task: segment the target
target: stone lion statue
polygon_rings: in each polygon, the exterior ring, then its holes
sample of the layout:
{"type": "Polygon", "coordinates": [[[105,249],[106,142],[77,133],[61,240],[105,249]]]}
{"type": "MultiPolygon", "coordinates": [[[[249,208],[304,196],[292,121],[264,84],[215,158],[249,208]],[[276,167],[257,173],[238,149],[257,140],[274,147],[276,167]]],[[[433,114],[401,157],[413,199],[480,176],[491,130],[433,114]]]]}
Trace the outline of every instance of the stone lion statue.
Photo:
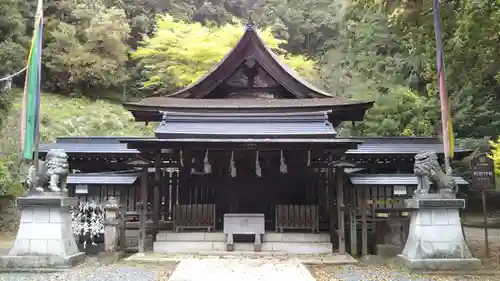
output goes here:
{"type": "Polygon", "coordinates": [[[436,193],[443,195],[455,196],[458,190],[457,185],[451,176],[446,174],[442,169],[439,163],[437,153],[433,151],[429,151],[425,152],[421,152],[415,156],[414,173],[417,177],[418,186],[413,197],[417,197],[424,194],[429,194],[431,181],[435,186],[436,193]]]}
{"type": "Polygon", "coordinates": [[[61,149],[50,149],[47,154],[45,161],[38,161],[38,173],[35,175],[35,169],[33,164],[29,169],[26,183],[30,190],[35,190],[41,192],[67,192],[66,183],[67,185],[67,179],[69,172],[68,155],[61,149]],[[35,177],[37,177],[37,186],[33,187],[35,177]]]}

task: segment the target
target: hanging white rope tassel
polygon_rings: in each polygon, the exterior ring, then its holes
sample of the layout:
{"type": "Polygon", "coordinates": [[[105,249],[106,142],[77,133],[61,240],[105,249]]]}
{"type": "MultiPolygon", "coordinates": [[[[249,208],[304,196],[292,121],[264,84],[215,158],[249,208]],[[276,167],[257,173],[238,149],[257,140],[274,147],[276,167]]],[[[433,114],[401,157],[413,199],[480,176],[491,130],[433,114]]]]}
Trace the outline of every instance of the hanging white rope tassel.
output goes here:
{"type": "Polygon", "coordinates": [[[234,156],[234,151],[231,152],[230,168],[229,166],[230,172],[231,177],[236,177],[237,173],[235,165],[234,156]]]}
{"type": "Polygon", "coordinates": [[[308,168],[311,164],[311,151],[308,151],[308,155],[307,166],[308,168]]]}
{"type": "Polygon", "coordinates": [[[281,151],[280,168],[281,173],[286,174],[287,172],[287,164],[285,162],[284,153],[282,149],[281,151]]]}
{"type": "Polygon", "coordinates": [[[256,175],[259,177],[263,176],[262,175],[262,173],[259,160],[259,151],[257,151],[256,154],[256,175]]]}
{"type": "Polygon", "coordinates": [[[180,154],[180,166],[183,167],[184,167],[183,158],[183,153],[181,149],[180,154]]]}
{"type": "Polygon", "coordinates": [[[206,150],[206,153],[204,159],[204,172],[208,174],[209,173],[211,173],[211,165],[209,161],[208,154],[208,150],[206,150]]]}
{"type": "MultiPolygon", "coordinates": [[[[196,162],[195,158],[193,156],[191,160],[192,166],[194,166],[194,165],[196,162]]],[[[191,167],[191,172],[193,175],[196,171],[196,170],[194,167],[192,169],[191,167]]]]}

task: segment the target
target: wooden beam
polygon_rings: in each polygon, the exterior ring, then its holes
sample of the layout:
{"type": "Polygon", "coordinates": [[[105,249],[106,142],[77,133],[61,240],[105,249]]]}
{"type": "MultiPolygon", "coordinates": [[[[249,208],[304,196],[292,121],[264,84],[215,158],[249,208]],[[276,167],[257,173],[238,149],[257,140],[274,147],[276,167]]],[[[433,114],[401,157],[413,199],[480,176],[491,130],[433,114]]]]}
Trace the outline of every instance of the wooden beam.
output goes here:
{"type": "Polygon", "coordinates": [[[283,87],[282,86],[264,87],[252,87],[254,88],[246,87],[240,87],[230,86],[226,84],[223,86],[223,90],[228,92],[229,93],[279,93],[283,91],[283,87]]]}
{"type": "Polygon", "coordinates": [[[345,210],[344,201],[343,175],[343,168],[336,168],[335,173],[337,193],[337,205],[336,203],[338,222],[338,235],[339,243],[338,241],[339,247],[339,254],[345,254],[346,250],[345,239],[345,217],[344,208],[345,210]]]}
{"type": "Polygon", "coordinates": [[[139,211],[139,234],[138,239],[139,239],[138,243],[139,253],[145,253],[146,244],[145,246],[146,238],[146,219],[147,221],[146,215],[148,204],[148,191],[147,184],[148,174],[147,169],[143,169],[141,177],[141,197],[140,195],[141,201],[138,205],[139,211]]]}
{"type": "Polygon", "coordinates": [[[360,199],[361,214],[362,234],[362,256],[367,256],[368,254],[368,235],[367,214],[367,186],[363,186],[358,190],[361,194],[360,199]]]}

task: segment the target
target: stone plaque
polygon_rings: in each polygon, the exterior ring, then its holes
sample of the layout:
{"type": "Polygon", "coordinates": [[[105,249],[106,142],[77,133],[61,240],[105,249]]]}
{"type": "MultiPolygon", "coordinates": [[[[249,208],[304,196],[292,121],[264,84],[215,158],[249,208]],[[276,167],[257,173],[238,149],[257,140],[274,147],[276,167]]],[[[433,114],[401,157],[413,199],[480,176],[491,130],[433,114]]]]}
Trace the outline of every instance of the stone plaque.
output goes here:
{"type": "Polygon", "coordinates": [[[418,209],[458,209],[465,208],[465,199],[409,199],[404,201],[407,208],[418,209]]]}
{"type": "Polygon", "coordinates": [[[471,163],[472,165],[472,183],[471,188],[475,190],[494,190],[496,187],[495,183],[494,164],[493,160],[486,155],[482,154],[473,159],[471,163]]]}

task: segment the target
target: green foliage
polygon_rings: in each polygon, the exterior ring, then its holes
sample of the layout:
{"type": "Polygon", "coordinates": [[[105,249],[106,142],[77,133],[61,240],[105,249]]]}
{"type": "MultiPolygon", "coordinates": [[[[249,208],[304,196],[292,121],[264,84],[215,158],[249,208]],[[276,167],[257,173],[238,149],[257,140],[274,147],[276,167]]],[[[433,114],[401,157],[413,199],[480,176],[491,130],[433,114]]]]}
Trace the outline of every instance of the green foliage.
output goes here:
{"type": "Polygon", "coordinates": [[[130,29],[123,10],[115,7],[107,7],[104,1],[98,0],[86,0],[78,3],[68,0],[61,3],[67,12],[50,17],[47,24],[47,41],[49,42],[44,50],[44,59],[48,74],[51,78],[49,84],[51,88],[63,92],[72,92],[76,94],[84,93],[91,95],[93,91],[117,87],[128,78],[125,66],[128,59],[128,47],[125,43],[130,29]]]}
{"type": "Polygon", "coordinates": [[[282,47],[287,50],[293,53],[307,54],[308,56],[317,57],[322,54],[334,45],[340,31],[339,24],[344,15],[347,1],[318,0],[299,1],[291,0],[267,0],[262,7],[258,20],[266,26],[272,26],[275,35],[279,38],[288,40],[282,47]]]}
{"type": "Polygon", "coordinates": [[[434,127],[426,117],[428,105],[425,98],[418,95],[407,88],[401,87],[391,88],[389,93],[384,94],[377,98],[373,108],[368,111],[364,122],[353,127],[346,126],[349,130],[349,135],[397,136],[411,136],[432,135],[434,127]]]}
{"type": "MultiPolygon", "coordinates": [[[[182,87],[194,82],[213,68],[236,44],[243,33],[242,23],[228,24],[219,27],[209,27],[196,23],[187,23],[183,21],[175,20],[171,15],[165,15],[158,19],[156,31],[153,36],[145,40],[143,46],[138,48],[131,56],[138,60],[143,68],[143,75],[147,80],[144,84],[145,88],[155,89],[164,92],[171,91],[176,88],[182,87]]],[[[281,56],[283,61],[307,78],[312,76],[314,69],[314,63],[299,55],[290,55],[278,46],[282,41],[273,37],[270,30],[266,29],[258,33],[267,46],[281,56]]]]}
{"type": "MultiPolygon", "coordinates": [[[[53,94],[43,93],[41,97],[41,121],[40,130],[42,143],[54,142],[57,137],[64,136],[147,136],[152,134],[154,127],[135,122],[131,114],[120,105],[102,100],[95,100],[83,97],[70,97],[53,94]]],[[[8,193],[17,193],[21,190],[19,172],[19,155],[20,123],[19,118],[22,108],[21,104],[22,94],[18,89],[9,94],[15,97],[13,104],[2,130],[2,138],[0,142],[0,183],[0,191],[2,186],[8,186],[8,193]]]]}
{"type": "Polygon", "coordinates": [[[500,136],[497,140],[489,142],[492,149],[491,148],[491,152],[488,156],[492,159],[493,159],[495,166],[495,175],[498,177],[500,177],[500,136]]]}

